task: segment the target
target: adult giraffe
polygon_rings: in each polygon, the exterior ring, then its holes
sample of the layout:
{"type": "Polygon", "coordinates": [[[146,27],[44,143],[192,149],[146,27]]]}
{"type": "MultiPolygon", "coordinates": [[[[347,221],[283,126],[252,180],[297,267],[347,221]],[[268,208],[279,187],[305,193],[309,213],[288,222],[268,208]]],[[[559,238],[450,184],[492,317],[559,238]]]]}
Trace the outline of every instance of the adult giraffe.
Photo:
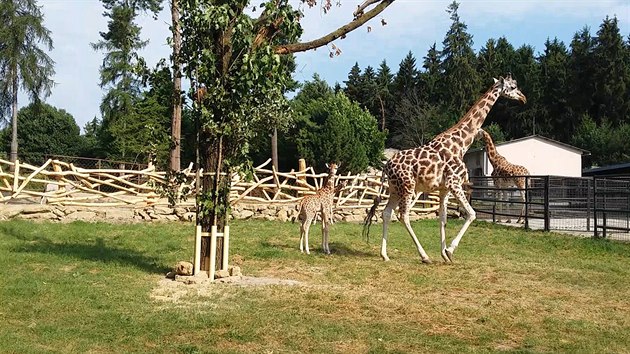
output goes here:
{"type": "MultiPolygon", "coordinates": [[[[504,78],[494,79],[494,83],[455,125],[438,135],[431,141],[421,147],[399,151],[385,165],[382,176],[382,183],[387,178],[389,182],[389,199],[383,211],[383,233],[381,249],[381,257],[388,262],[387,247],[388,225],[394,208],[398,205],[400,218],[415,244],[423,263],[432,263],[419,242],[410,224],[409,211],[412,206],[414,192],[427,192],[439,191],[439,205],[441,248],[442,258],[447,262],[453,262],[453,253],[467,229],[476,216],[466,197],[464,187],[468,182],[468,173],[462,158],[474,140],[488,113],[500,96],[526,103],[526,98],[517,87],[517,82],[509,75],[504,78]],[[447,219],[447,197],[449,193],[453,194],[467,215],[464,225],[448,247],[446,247],[445,226],[447,219]]],[[[381,198],[379,194],[365,220],[364,231],[368,233],[371,222],[381,198]]]]}
{"type": "Polygon", "coordinates": [[[493,171],[491,174],[495,188],[498,188],[501,196],[500,206],[502,206],[506,193],[504,189],[512,187],[517,187],[520,193],[522,204],[521,211],[517,223],[524,222],[526,195],[526,186],[529,187],[530,181],[526,176],[530,175],[528,169],[523,166],[511,163],[503,156],[499,154],[490,134],[484,130],[480,128],[479,133],[480,137],[485,141],[485,147],[488,158],[493,167],[493,171]]]}

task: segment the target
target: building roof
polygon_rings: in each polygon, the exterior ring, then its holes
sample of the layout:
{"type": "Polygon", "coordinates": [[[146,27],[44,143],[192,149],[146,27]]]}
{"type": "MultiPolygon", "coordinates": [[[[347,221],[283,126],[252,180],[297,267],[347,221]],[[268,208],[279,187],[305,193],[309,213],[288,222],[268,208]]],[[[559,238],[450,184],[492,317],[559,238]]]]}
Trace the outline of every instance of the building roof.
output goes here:
{"type": "Polygon", "coordinates": [[[603,174],[607,175],[627,173],[630,172],[630,162],[624,163],[600,167],[590,168],[583,169],[582,174],[585,176],[589,176],[603,174]]]}
{"type": "MultiPolygon", "coordinates": [[[[569,144],[564,143],[550,138],[535,134],[528,136],[511,140],[505,142],[495,143],[495,146],[507,145],[533,139],[538,139],[542,140],[547,143],[575,151],[577,153],[584,156],[586,155],[590,155],[590,151],[582,149],[569,144]]],[[[484,148],[477,148],[475,149],[469,150],[469,152],[481,151],[484,148]]]]}

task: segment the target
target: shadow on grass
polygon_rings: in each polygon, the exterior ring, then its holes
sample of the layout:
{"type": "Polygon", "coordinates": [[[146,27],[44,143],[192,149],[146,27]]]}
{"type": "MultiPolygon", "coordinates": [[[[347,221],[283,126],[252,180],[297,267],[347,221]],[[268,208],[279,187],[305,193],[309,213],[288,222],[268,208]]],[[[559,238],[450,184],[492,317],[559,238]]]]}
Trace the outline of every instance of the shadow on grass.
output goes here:
{"type": "MultiPolygon", "coordinates": [[[[371,258],[375,256],[375,254],[352,248],[347,244],[335,242],[329,242],[329,247],[332,255],[356,257],[362,257],[371,258]]],[[[299,241],[295,244],[290,244],[282,242],[277,242],[277,243],[265,240],[259,244],[266,250],[277,250],[279,251],[300,254],[299,247],[299,241]]],[[[317,243],[314,243],[310,237],[309,239],[309,245],[310,251],[323,254],[321,246],[321,236],[316,239],[317,243]]]]}
{"type": "Polygon", "coordinates": [[[4,234],[25,242],[10,249],[12,252],[50,254],[65,257],[70,257],[81,260],[115,264],[123,266],[131,266],[148,273],[164,274],[171,269],[160,264],[159,259],[134,250],[115,247],[106,245],[105,240],[100,237],[89,243],[71,242],[56,243],[45,237],[37,236],[26,236],[20,233],[16,228],[0,225],[0,234],[4,234]]]}

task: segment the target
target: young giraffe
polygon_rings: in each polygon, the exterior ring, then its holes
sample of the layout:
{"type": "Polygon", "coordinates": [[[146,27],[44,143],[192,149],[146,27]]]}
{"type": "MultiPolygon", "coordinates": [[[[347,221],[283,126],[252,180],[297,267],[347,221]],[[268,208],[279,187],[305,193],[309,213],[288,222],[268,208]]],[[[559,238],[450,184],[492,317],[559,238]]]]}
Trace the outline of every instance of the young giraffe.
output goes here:
{"type": "MultiPolygon", "coordinates": [[[[447,262],[452,262],[453,254],[466,230],[477,216],[467,200],[464,188],[468,180],[467,169],[463,161],[463,156],[473,142],[489,111],[500,96],[526,103],[526,98],[517,87],[516,81],[509,75],[496,81],[455,125],[438,135],[431,141],[421,147],[399,151],[387,162],[383,170],[382,181],[389,179],[389,199],[383,211],[383,234],[381,248],[381,257],[388,262],[387,247],[388,225],[394,208],[398,206],[401,220],[416,246],[423,263],[432,263],[419,242],[410,224],[409,213],[413,202],[414,192],[426,192],[439,191],[439,205],[441,248],[442,259],[447,262]],[[466,221],[447,249],[446,245],[445,228],[447,220],[447,198],[449,193],[453,194],[462,208],[467,212],[466,221]]],[[[369,227],[381,198],[379,194],[365,220],[364,233],[369,232],[369,227]]]]}
{"type": "Polygon", "coordinates": [[[326,164],[329,170],[325,185],[314,194],[305,196],[301,201],[298,207],[298,217],[301,221],[300,236],[300,251],[310,254],[308,237],[310,225],[319,211],[322,217],[322,249],[326,254],[330,254],[329,243],[329,226],[332,221],[333,215],[332,215],[334,195],[342,189],[345,184],[341,184],[336,187],[334,185],[334,180],[338,167],[336,163],[326,164]]]}
{"type": "MultiPolygon", "coordinates": [[[[519,188],[522,202],[523,202],[521,210],[517,223],[524,222],[525,206],[526,197],[525,192],[526,182],[527,178],[525,177],[530,175],[529,171],[523,166],[512,164],[503,156],[498,153],[491,137],[489,133],[480,128],[478,132],[485,142],[485,146],[488,157],[493,167],[493,171],[491,174],[495,187],[500,189],[514,187],[519,188]]],[[[504,195],[505,191],[501,191],[502,198],[504,195]]]]}

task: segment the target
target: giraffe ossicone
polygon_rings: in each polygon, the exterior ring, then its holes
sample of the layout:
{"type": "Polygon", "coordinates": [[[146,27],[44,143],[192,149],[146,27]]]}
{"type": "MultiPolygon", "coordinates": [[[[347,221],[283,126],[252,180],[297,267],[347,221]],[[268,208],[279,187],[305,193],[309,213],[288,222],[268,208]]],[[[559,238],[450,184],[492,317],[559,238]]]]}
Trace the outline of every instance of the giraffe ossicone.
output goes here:
{"type": "MultiPolygon", "coordinates": [[[[398,207],[401,221],[414,242],[423,263],[431,263],[430,259],[418,240],[410,224],[409,214],[414,198],[414,193],[439,191],[439,207],[441,250],[442,259],[447,262],[453,262],[453,254],[465,232],[477,216],[467,199],[465,189],[469,182],[467,169],[463,160],[464,155],[474,140],[486,117],[492,107],[500,96],[526,103],[526,96],[518,89],[516,80],[509,75],[496,80],[493,84],[456,124],[438,135],[428,143],[419,147],[400,151],[387,161],[383,169],[382,182],[389,180],[389,198],[383,211],[383,232],[381,248],[381,256],[385,261],[389,260],[387,253],[388,228],[393,210],[398,207]],[[452,241],[449,247],[446,246],[445,226],[447,219],[447,202],[449,193],[453,195],[466,214],[466,218],[464,224],[452,241]]],[[[365,219],[364,231],[369,233],[369,227],[381,199],[380,194],[365,219]]]]}

